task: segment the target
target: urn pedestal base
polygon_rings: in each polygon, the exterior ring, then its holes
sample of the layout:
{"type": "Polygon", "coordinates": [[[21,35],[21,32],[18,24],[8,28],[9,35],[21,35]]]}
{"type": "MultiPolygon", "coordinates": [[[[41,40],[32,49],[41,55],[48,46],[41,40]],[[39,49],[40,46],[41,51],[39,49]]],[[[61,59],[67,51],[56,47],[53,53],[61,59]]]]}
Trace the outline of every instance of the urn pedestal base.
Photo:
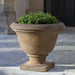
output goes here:
{"type": "Polygon", "coordinates": [[[42,64],[38,65],[40,64],[34,65],[30,65],[27,63],[24,64],[20,66],[21,71],[22,70],[26,70],[35,71],[45,72],[53,68],[54,68],[55,64],[50,62],[45,63],[47,64],[42,64]]]}

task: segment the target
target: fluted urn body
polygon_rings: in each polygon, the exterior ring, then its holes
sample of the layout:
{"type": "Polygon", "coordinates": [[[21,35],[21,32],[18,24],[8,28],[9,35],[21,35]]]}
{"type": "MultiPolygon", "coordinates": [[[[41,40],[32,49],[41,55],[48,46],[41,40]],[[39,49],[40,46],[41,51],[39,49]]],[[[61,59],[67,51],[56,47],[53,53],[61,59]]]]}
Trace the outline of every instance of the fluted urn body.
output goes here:
{"type": "Polygon", "coordinates": [[[24,70],[40,71],[48,71],[50,69],[54,67],[54,63],[48,62],[46,60],[46,56],[48,56],[48,55],[53,49],[56,43],[57,38],[60,31],[65,27],[63,23],[61,22],[60,22],[56,24],[28,24],[30,25],[26,24],[22,24],[14,23],[11,24],[11,28],[15,31],[18,37],[19,42],[21,47],[25,53],[29,56],[29,62],[27,62],[22,65],[21,66],[20,68],[24,70]]]}

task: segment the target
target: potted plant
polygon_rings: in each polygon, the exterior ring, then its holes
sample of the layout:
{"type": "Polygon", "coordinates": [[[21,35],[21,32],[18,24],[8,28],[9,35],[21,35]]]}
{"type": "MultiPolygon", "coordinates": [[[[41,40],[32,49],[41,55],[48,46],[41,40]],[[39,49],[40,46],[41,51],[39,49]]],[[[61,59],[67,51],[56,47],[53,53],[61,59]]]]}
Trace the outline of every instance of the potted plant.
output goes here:
{"type": "Polygon", "coordinates": [[[20,66],[21,69],[24,70],[39,71],[47,71],[52,68],[54,67],[54,63],[48,62],[46,60],[46,56],[48,56],[48,55],[53,49],[55,45],[57,38],[58,35],[61,30],[65,27],[64,24],[65,23],[59,22],[57,18],[48,13],[40,12],[37,13],[30,13],[27,15],[25,15],[19,18],[18,21],[19,22],[13,23],[12,23],[10,27],[15,31],[18,37],[19,42],[21,46],[21,47],[26,54],[27,52],[27,54],[29,57],[29,62],[27,62],[20,66]]]}

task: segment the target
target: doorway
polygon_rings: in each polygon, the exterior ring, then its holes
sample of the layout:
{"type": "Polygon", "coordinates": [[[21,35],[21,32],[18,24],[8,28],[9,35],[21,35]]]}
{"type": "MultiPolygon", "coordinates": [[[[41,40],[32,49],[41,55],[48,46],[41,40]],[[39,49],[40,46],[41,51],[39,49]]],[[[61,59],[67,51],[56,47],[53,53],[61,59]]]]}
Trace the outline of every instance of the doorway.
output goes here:
{"type": "Polygon", "coordinates": [[[52,14],[52,15],[56,16],[59,20],[64,22],[67,27],[75,27],[75,17],[73,16],[75,16],[74,12],[75,14],[75,9],[74,11],[75,7],[75,3],[74,5],[75,1],[75,0],[45,0],[45,11],[52,14]]]}

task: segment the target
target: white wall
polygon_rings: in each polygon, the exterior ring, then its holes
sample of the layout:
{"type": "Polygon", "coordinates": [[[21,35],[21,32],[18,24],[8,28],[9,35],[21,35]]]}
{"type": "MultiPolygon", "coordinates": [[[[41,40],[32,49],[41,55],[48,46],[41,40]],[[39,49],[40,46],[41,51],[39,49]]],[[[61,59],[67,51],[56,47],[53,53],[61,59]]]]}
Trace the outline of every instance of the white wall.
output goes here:
{"type": "Polygon", "coordinates": [[[4,11],[4,0],[0,0],[0,13],[4,11]]]}
{"type": "Polygon", "coordinates": [[[17,19],[25,13],[26,3],[25,5],[26,1],[27,0],[13,0],[15,1],[14,4],[14,10],[16,11],[16,15],[17,19]]]}

